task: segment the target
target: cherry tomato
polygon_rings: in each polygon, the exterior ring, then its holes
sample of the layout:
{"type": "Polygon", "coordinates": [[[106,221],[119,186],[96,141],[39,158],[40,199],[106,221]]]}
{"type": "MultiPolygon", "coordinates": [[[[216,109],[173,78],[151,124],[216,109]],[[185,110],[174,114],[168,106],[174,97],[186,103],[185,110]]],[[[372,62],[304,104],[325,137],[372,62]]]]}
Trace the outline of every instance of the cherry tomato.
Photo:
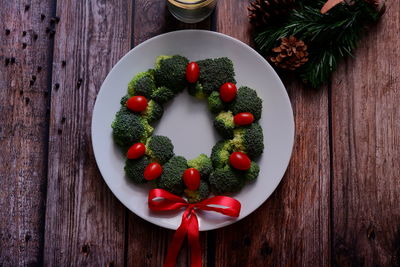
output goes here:
{"type": "Polygon", "coordinates": [[[186,78],[189,83],[194,83],[198,80],[200,72],[198,64],[195,62],[191,62],[187,65],[186,70],[186,78]]]}
{"type": "Polygon", "coordinates": [[[129,98],[126,104],[128,108],[129,109],[135,112],[140,112],[144,111],[147,107],[147,99],[143,96],[134,96],[130,98],[129,98]]]}
{"type": "Polygon", "coordinates": [[[145,154],[146,148],[144,144],[142,143],[137,143],[133,145],[132,145],[127,152],[127,158],[130,159],[137,159],[141,157],[145,154]]]}
{"type": "Polygon", "coordinates": [[[234,116],[234,123],[237,125],[242,126],[249,125],[254,122],[254,118],[253,114],[252,114],[248,112],[242,112],[244,113],[240,113],[234,116]]]}
{"type": "Polygon", "coordinates": [[[230,102],[234,99],[235,99],[237,92],[237,88],[235,84],[231,83],[224,83],[220,88],[220,98],[225,102],[230,102]]]}
{"type": "Polygon", "coordinates": [[[144,173],[144,178],[149,181],[157,178],[161,175],[163,171],[162,166],[158,163],[154,162],[152,163],[151,163],[145,168],[144,173]]]}
{"type": "Polygon", "coordinates": [[[250,159],[245,153],[239,152],[233,152],[230,156],[229,160],[231,165],[235,168],[239,170],[246,170],[250,169],[251,164],[251,160],[250,159]]]}
{"type": "Polygon", "coordinates": [[[183,180],[186,186],[189,190],[196,190],[199,188],[200,184],[200,173],[197,169],[193,168],[190,168],[186,169],[183,175],[183,180]]]}

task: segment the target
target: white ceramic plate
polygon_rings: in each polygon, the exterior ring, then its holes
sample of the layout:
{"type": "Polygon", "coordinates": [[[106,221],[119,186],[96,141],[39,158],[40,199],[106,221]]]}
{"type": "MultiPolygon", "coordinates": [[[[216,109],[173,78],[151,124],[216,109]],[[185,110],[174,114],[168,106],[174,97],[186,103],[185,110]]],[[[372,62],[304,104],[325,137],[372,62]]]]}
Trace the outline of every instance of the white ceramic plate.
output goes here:
{"type": "MultiPolygon", "coordinates": [[[[199,223],[201,231],[216,229],[233,223],[247,216],[260,206],[273,192],[281,180],[287,167],[291,154],[294,138],[294,125],[293,114],[287,93],[281,81],[271,66],[255,51],[247,45],[231,37],[216,32],[195,30],[183,30],[160,35],[144,42],[127,53],[114,67],[106,78],[97,97],[93,113],[92,126],[92,139],[95,157],[99,168],[106,183],[117,198],[129,209],[142,218],[157,225],[174,230],[180,225],[182,211],[165,213],[161,212],[150,212],[147,205],[147,199],[149,187],[138,186],[128,182],[124,174],[124,157],[113,142],[111,124],[117,111],[120,107],[120,98],[126,94],[127,84],[136,73],[152,68],[156,57],[163,54],[170,55],[179,54],[187,57],[191,61],[207,58],[228,57],[233,61],[238,85],[245,85],[255,89],[263,100],[263,110],[260,122],[264,130],[265,150],[258,162],[261,168],[259,177],[254,183],[246,185],[241,191],[232,196],[241,202],[242,208],[239,218],[234,219],[212,212],[199,212],[199,223]]],[[[212,126],[212,117],[207,108],[206,101],[199,101],[184,92],[174,98],[172,102],[166,106],[163,117],[156,127],[155,133],[170,137],[175,147],[175,153],[190,159],[201,153],[210,155],[212,146],[217,142],[219,138],[212,126]]]]}

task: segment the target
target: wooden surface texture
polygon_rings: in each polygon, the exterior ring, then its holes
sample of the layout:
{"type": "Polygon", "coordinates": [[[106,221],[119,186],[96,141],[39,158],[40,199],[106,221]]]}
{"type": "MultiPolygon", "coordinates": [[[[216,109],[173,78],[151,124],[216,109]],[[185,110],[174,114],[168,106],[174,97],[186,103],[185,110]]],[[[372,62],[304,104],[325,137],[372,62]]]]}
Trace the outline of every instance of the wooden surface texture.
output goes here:
{"type": "MultiPolygon", "coordinates": [[[[89,0],[85,1],[61,0],[38,0],[16,1],[0,0],[0,259],[1,266],[161,266],[173,232],[148,223],[127,210],[113,195],[102,179],[96,165],[91,144],[90,130],[92,111],[98,91],[106,75],[121,57],[132,48],[149,38],[168,31],[192,28],[222,32],[252,45],[252,31],[247,19],[247,0],[220,0],[216,9],[210,17],[201,23],[190,25],[179,22],[167,11],[165,0],[89,0]]],[[[387,10],[381,21],[364,36],[354,56],[342,62],[328,84],[318,90],[312,89],[289,77],[284,79],[293,108],[296,128],[294,149],[289,167],[277,190],[260,208],[243,220],[225,228],[200,234],[204,266],[400,266],[400,12],[399,1],[386,1],[387,10]]],[[[178,258],[178,266],[188,266],[190,259],[186,244],[178,258]]]]}

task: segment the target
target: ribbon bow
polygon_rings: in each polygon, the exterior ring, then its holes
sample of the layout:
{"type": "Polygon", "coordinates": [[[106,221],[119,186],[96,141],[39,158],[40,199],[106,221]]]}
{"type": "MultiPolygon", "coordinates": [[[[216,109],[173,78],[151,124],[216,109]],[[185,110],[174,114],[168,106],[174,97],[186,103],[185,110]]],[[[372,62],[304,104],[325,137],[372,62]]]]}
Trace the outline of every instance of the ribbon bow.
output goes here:
{"type": "Polygon", "coordinates": [[[203,210],[214,211],[232,217],[238,217],[240,212],[241,206],[240,202],[232,198],[224,196],[218,196],[212,197],[197,203],[191,204],[184,199],[168,192],[162,189],[153,189],[149,192],[148,201],[148,205],[151,210],[156,211],[164,211],[177,210],[183,207],[187,207],[183,214],[181,224],[176,231],[171,242],[164,265],[164,267],[171,267],[175,266],[177,257],[186,234],[188,235],[188,240],[191,251],[191,267],[201,267],[202,262],[201,253],[201,249],[199,239],[199,230],[198,221],[195,210],[203,210]]]}

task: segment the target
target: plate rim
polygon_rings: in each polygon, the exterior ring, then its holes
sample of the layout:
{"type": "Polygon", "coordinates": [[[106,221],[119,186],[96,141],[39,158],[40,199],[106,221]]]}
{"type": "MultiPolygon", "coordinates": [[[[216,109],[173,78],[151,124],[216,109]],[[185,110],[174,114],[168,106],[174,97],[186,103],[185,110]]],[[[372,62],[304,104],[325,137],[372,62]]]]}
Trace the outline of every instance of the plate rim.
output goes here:
{"type": "MultiPolygon", "coordinates": [[[[290,152],[289,156],[284,164],[286,167],[281,175],[278,182],[272,190],[270,195],[262,200],[252,209],[245,216],[241,216],[234,220],[228,220],[215,226],[207,227],[203,230],[201,226],[199,231],[208,231],[222,228],[237,222],[245,218],[261,207],[271,196],[282,181],[290,162],[293,152],[295,137],[295,126],[293,109],[287,90],[279,76],[266,59],[259,54],[256,50],[245,43],[233,37],[219,32],[204,30],[189,29],[187,30],[180,30],[164,33],[150,38],[131,49],[115,63],[103,81],[98,92],[97,92],[94,106],[92,111],[91,126],[91,138],[92,148],[96,164],[104,181],[109,189],[122,205],[140,218],[150,223],[167,229],[176,230],[174,227],[161,223],[161,220],[150,220],[141,214],[136,213],[127,206],[114,191],[103,174],[103,168],[99,163],[97,154],[100,152],[96,152],[94,141],[94,119],[93,119],[97,109],[99,109],[98,102],[98,96],[102,90],[105,83],[108,81],[115,70],[116,66],[122,61],[129,57],[134,51],[150,42],[168,35],[178,35],[183,33],[187,34],[200,32],[212,35],[229,40],[236,43],[246,49],[260,59],[271,72],[274,77],[281,87],[279,90],[283,90],[284,100],[289,110],[290,115],[289,128],[290,126],[292,136],[290,146],[290,152]]],[[[147,202],[143,204],[147,205],[147,202]]]]}

